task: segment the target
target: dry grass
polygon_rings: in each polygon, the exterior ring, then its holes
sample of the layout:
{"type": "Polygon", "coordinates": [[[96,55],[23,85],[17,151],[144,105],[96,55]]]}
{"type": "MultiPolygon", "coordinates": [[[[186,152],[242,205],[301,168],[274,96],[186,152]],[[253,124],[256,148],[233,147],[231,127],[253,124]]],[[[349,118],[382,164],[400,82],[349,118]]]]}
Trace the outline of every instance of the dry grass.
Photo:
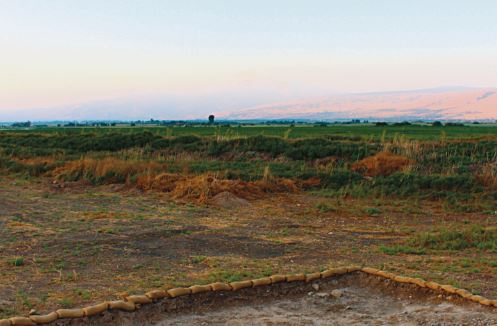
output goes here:
{"type": "Polygon", "coordinates": [[[290,192],[298,192],[297,187],[293,181],[288,179],[265,179],[252,182],[246,182],[238,180],[232,180],[220,179],[213,175],[208,174],[181,179],[177,182],[171,193],[175,199],[188,199],[197,201],[199,203],[207,203],[209,199],[222,192],[229,192],[239,197],[246,199],[254,199],[263,197],[265,193],[290,192]]]}
{"type": "Polygon", "coordinates": [[[389,152],[381,152],[373,156],[368,157],[362,160],[357,162],[352,165],[352,170],[363,173],[364,175],[372,177],[379,176],[387,176],[405,169],[413,162],[405,157],[393,154],[389,152]]]}
{"type": "Polygon", "coordinates": [[[481,169],[476,175],[477,178],[484,186],[495,189],[497,188],[497,162],[493,162],[495,163],[491,163],[483,165],[481,169]]]}
{"type": "Polygon", "coordinates": [[[156,162],[152,162],[131,160],[124,160],[111,157],[107,157],[102,159],[86,158],[69,162],[60,167],[56,168],[51,174],[54,178],[74,180],[80,179],[103,180],[107,183],[119,182],[121,180],[125,180],[129,181],[130,178],[138,174],[152,171],[156,172],[165,170],[167,165],[156,162]]]}
{"type": "MultiPolygon", "coordinates": [[[[70,180],[88,180],[102,184],[107,184],[119,182],[125,182],[127,186],[137,188],[143,191],[157,191],[169,193],[176,199],[191,200],[203,204],[207,203],[213,197],[222,192],[228,192],[245,199],[254,199],[263,197],[265,193],[297,192],[298,188],[293,180],[272,177],[268,169],[264,174],[264,178],[260,180],[247,182],[239,180],[230,180],[221,178],[216,174],[211,173],[199,175],[190,175],[186,172],[179,174],[165,172],[167,165],[159,163],[130,160],[123,160],[109,157],[100,160],[87,158],[70,162],[54,170],[51,175],[57,179],[70,180]]],[[[318,184],[320,180],[313,180],[312,184],[318,184]]]]}

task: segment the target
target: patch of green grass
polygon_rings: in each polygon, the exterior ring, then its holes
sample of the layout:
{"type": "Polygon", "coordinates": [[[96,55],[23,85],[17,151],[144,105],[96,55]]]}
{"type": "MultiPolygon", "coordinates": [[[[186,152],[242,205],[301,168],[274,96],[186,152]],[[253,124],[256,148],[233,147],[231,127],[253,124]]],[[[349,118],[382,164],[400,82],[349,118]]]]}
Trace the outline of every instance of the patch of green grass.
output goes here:
{"type": "Polygon", "coordinates": [[[72,299],[68,298],[64,298],[60,300],[59,299],[59,304],[64,308],[70,308],[74,306],[74,303],[72,299]]]}
{"type": "Polygon", "coordinates": [[[365,208],[364,210],[366,214],[370,215],[371,216],[379,216],[381,214],[381,210],[377,208],[365,208]]]}
{"type": "Polygon", "coordinates": [[[90,291],[82,289],[75,289],[74,291],[76,295],[80,296],[83,300],[90,300],[92,296],[90,291]]]}
{"type": "Polygon", "coordinates": [[[17,293],[17,297],[21,300],[23,305],[28,308],[30,309],[34,306],[33,305],[30,301],[27,295],[23,290],[19,290],[17,293]]]}
{"type": "Polygon", "coordinates": [[[9,260],[9,264],[14,266],[16,267],[23,266],[24,264],[24,258],[22,257],[17,257],[9,260]]]}
{"type": "Polygon", "coordinates": [[[214,272],[209,275],[209,281],[214,282],[220,281],[223,282],[234,282],[252,278],[254,278],[254,276],[251,272],[247,271],[236,271],[226,270],[222,270],[220,271],[214,272]]]}
{"type": "Polygon", "coordinates": [[[191,257],[191,259],[192,263],[197,264],[199,264],[203,262],[208,258],[204,256],[195,256],[191,257]]]}
{"type": "Polygon", "coordinates": [[[405,254],[424,255],[427,251],[423,248],[419,248],[407,246],[399,245],[391,246],[387,246],[381,245],[380,247],[380,251],[386,254],[390,255],[405,254]]]}
{"type": "Polygon", "coordinates": [[[19,315],[18,311],[14,308],[4,307],[5,306],[0,306],[0,319],[3,318],[8,318],[10,317],[19,315]]]}
{"type": "Polygon", "coordinates": [[[474,226],[461,229],[442,229],[432,232],[424,232],[416,235],[409,241],[411,245],[415,245],[421,247],[436,250],[462,250],[470,248],[475,248],[483,250],[488,250],[492,252],[497,252],[497,229],[485,228],[481,226],[474,226]]]}
{"type": "Polygon", "coordinates": [[[336,212],[337,210],[335,207],[327,203],[323,202],[318,202],[315,207],[317,208],[319,212],[323,213],[330,212],[336,212]]]}

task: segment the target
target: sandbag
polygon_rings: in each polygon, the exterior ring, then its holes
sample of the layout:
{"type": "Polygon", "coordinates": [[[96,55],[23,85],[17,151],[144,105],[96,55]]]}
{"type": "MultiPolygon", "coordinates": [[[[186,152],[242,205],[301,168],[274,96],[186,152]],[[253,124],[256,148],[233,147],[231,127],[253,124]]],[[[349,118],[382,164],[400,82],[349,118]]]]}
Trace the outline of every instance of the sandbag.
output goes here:
{"type": "Polygon", "coordinates": [[[252,281],[240,281],[238,282],[233,282],[229,283],[229,284],[233,290],[234,291],[240,290],[240,289],[252,287],[253,285],[252,281]]]}
{"type": "Polygon", "coordinates": [[[189,288],[174,288],[167,291],[167,292],[170,297],[173,298],[181,296],[190,295],[191,293],[191,289],[189,288]]]}
{"type": "Polygon", "coordinates": [[[470,292],[464,289],[456,289],[456,293],[460,296],[467,299],[468,298],[472,296],[473,294],[470,292]]]}
{"type": "Polygon", "coordinates": [[[284,275],[277,274],[275,275],[270,276],[270,277],[272,284],[283,282],[287,281],[286,280],[286,276],[284,275]]]}
{"type": "Polygon", "coordinates": [[[439,290],[441,289],[441,285],[435,282],[429,281],[431,282],[426,282],[426,286],[430,289],[435,290],[439,290]]]}
{"type": "Polygon", "coordinates": [[[365,267],[361,269],[362,272],[373,275],[377,275],[378,269],[367,267],[365,267]]]}
{"type": "Polygon", "coordinates": [[[84,310],[82,309],[60,309],[56,311],[56,312],[59,318],[63,319],[64,318],[77,318],[84,317],[84,310]]]}
{"type": "Polygon", "coordinates": [[[411,278],[402,276],[394,276],[393,280],[399,283],[409,283],[411,282],[411,278]]]}
{"type": "Polygon", "coordinates": [[[9,319],[12,326],[35,326],[36,324],[30,319],[26,317],[14,317],[9,319]]]}
{"type": "Polygon", "coordinates": [[[232,289],[230,285],[226,283],[219,282],[215,282],[208,285],[212,288],[213,291],[232,291],[232,289]]]}
{"type": "Polygon", "coordinates": [[[266,278],[261,278],[252,280],[253,286],[253,287],[264,286],[271,285],[272,283],[271,278],[269,277],[264,277],[266,278]]]}
{"type": "Polygon", "coordinates": [[[153,302],[150,298],[145,295],[133,295],[125,298],[126,301],[131,302],[137,304],[148,304],[153,302]]]}
{"type": "Polygon", "coordinates": [[[331,268],[333,269],[326,270],[322,272],[321,273],[322,278],[327,278],[338,275],[342,275],[347,273],[347,268],[331,268]]]}
{"type": "Polygon", "coordinates": [[[360,267],[356,265],[351,265],[353,266],[347,266],[346,268],[348,273],[359,271],[361,270],[361,267],[360,267]]]}
{"type": "Polygon", "coordinates": [[[316,272],[318,273],[306,274],[306,278],[305,280],[306,282],[310,282],[314,280],[319,279],[321,278],[321,274],[320,272],[316,272]]]}
{"type": "Polygon", "coordinates": [[[99,304],[91,306],[90,306],[83,308],[86,317],[87,316],[92,316],[100,314],[108,310],[109,308],[109,304],[108,302],[104,302],[99,304]]]}
{"type": "Polygon", "coordinates": [[[290,274],[286,276],[286,281],[289,282],[305,281],[306,279],[306,278],[305,274],[290,274]]]}
{"type": "Polygon", "coordinates": [[[114,310],[133,311],[137,308],[136,307],[135,304],[131,302],[127,302],[120,300],[116,301],[113,301],[109,302],[109,308],[114,310]]]}
{"type": "Polygon", "coordinates": [[[153,300],[159,300],[164,298],[168,296],[167,292],[163,290],[154,290],[147,292],[145,295],[149,298],[153,300]]]}
{"type": "Polygon", "coordinates": [[[411,278],[410,283],[411,283],[423,288],[426,287],[426,281],[422,280],[424,279],[416,278],[411,278]]]}
{"type": "Polygon", "coordinates": [[[48,324],[53,322],[59,318],[56,312],[53,312],[46,315],[32,315],[29,317],[34,323],[39,324],[48,324]]]}
{"type": "Polygon", "coordinates": [[[451,294],[457,294],[457,289],[451,285],[442,285],[440,286],[442,290],[451,294]]]}
{"type": "Polygon", "coordinates": [[[206,285],[193,285],[195,286],[191,286],[190,289],[192,294],[207,292],[213,291],[211,287],[212,286],[206,285]]]}

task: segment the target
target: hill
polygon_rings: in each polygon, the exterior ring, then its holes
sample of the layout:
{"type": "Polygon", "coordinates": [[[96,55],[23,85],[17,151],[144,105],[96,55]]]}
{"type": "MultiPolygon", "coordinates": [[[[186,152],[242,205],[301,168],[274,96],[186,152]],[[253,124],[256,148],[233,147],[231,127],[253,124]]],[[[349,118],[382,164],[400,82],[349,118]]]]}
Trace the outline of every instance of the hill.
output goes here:
{"type": "Polygon", "coordinates": [[[221,117],[231,119],[280,119],[284,118],[307,119],[343,119],[360,118],[402,120],[406,119],[445,120],[490,120],[497,119],[497,88],[438,88],[432,89],[374,93],[341,94],[318,98],[287,102],[271,103],[217,114],[221,117]]]}

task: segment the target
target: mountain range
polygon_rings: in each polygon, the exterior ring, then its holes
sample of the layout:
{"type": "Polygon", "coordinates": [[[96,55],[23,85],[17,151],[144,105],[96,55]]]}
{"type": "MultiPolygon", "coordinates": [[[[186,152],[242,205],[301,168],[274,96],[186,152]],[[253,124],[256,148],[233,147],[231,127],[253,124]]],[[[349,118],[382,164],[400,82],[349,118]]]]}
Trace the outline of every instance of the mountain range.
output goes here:
{"type": "Polygon", "coordinates": [[[292,101],[272,103],[220,113],[217,116],[228,119],[306,119],[327,120],[344,119],[354,119],[415,120],[497,120],[497,88],[476,88],[450,87],[419,90],[367,93],[343,94],[337,94],[324,97],[292,101]]]}
{"type": "Polygon", "coordinates": [[[444,87],[429,89],[385,92],[334,94],[318,97],[304,97],[300,94],[280,94],[276,92],[257,93],[249,90],[234,92],[221,92],[200,95],[184,94],[180,95],[164,94],[158,96],[126,97],[82,103],[71,107],[63,107],[30,109],[0,110],[0,121],[37,121],[60,120],[80,121],[91,120],[147,120],[152,118],[160,120],[207,119],[208,115],[214,113],[217,119],[247,120],[270,119],[346,120],[351,119],[361,119],[393,121],[410,120],[497,120],[497,88],[444,87]]]}

